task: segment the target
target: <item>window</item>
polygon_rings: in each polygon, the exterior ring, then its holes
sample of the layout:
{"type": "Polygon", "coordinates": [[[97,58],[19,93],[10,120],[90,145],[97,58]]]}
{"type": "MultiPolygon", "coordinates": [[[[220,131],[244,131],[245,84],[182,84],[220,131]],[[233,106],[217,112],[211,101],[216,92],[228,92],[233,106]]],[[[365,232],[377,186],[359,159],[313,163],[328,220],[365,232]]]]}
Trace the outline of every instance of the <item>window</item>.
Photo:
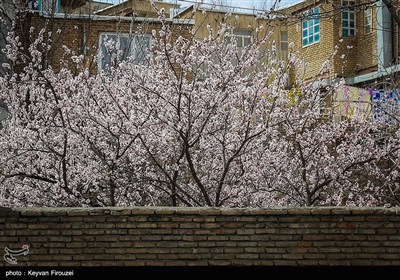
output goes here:
{"type": "Polygon", "coordinates": [[[31,10],[39,10],[39,0],[28,0],[27,3],[28,9],[31,10]]]}
{"type": "Polygon", "coordinates": [[[311,10],[313,11],[307,13],[306,16],[306,20],[303,20],[302,25],[302,41],[303,47],[320,41],[320,31],[319,8],[315,8],[311,10]]]}
{"type": "Polygon", "coordinates": [[[346,0],[342,1],[342,36],[345,37],[350,37],[355,35],[355,9],[354,11],[355,6],[355,2],[353,1],[344,1],[346,0]]]}
{"type": "Polygon", "coordinates": [[[252,36],[252,31],[250,30],[235,30],[234,29],[233,34],[236,35],[237,41],[237,46],[240,48],[250,45],[252,36]]]}
{"type": "Polygon", "coordinates": [[[232,39],[236,40],[237,48],[237,50],[239,57],[241,56],[245,47],[251,44],[252,40],[252,30],[240,29],[234,29],[232,33],[231,34],[227,34],[226,37],[227,43],[230,43],[232,39]]]}
{"type": "Polygon", "coordinates": [[[364,11],[364,21],[365,31],[364,29],[365,34],[371,33],[372,31],[372,7],[367,7],[364,11]]]}
{"type": "MultiPolygon", "coordinates": [[[[253,35],[252,30],[242,29],[234,29],[232,30],[228,30],[224,35],[225,42],[225,46],[229,45],[233,43],[236,43],[237,56],[233,56],[227,59],[234,65],[237,65],[240,58],[243,52],[243,48],[251,44],[253,35]]],[[[210,63],[220,64],[221,63],[219,59],[217,54],[213,54],[211,60],[205,61],[201,61],[200,64],[198,58],[194,66],[195,71],[195,75],[198,80],[204,80],[212,76],[212,72],[210,72],[211,67],[210,63]]]]}
{"type": "Polygon", "coordinates": [[[233,36],[234,37],[236,38],[237,46],[239,49],[240,50],[244,47],[250,45],[252,36],[252,32],[251,30],[247,30],[235,29],[234,31],[233,29],[233,34],[229,34],[226,38],[228,40],[228,44],[233,36]]]}
{"type": "Polygon", "coordinates": [[[281,51],[288,51],[288,33],[285,31],[281,32],[280,31],[280,35],[281,43],[280,41],[281,51]]]}
{"type": "Polygon", "coordinates": [[[55,13],[59,13],[61,5],[60,4],[60,0],[30,0],[32,1],[27,3],[29,3],[29,8],[41,11],[42,13],[50,15],[55,13]]]}
{"type": "Polygon", "coordinates": [[[151,42],[151,36],[146,34],[136,35],[123,34],[111,33],[100,33],[99,44],[98,69],[105,69],[106,66],[115,65],[119,62],[126,59],[130,59],[134,65],[146,65],[149,63],[148,58],[151,42]]]}
{"type": "Polygon", "coordinates": [[[280,43],[281,59],[287,59],[288,53],[288,35],[287,31],[284,31],[280,32],[280,43]]]}

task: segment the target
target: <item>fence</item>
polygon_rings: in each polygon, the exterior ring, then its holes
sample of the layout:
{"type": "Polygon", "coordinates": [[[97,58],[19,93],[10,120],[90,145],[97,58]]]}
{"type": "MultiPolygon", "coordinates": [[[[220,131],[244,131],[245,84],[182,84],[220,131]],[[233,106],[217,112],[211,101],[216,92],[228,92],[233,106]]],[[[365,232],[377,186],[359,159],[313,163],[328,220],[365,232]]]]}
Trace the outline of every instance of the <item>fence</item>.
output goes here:
{"type": "Polygon", "coordinates": [[[181,266],[196,265],[200,266],[215,265],[245,266],[260,265],[274,266],[287,265],[400,265],[400,209],[368,208],[229,209],[219,208],[21,208],[12,209],[0,208],[0,249],[6,248],[4,259],[0,262],[1,266],[11,266],[10,261],[15,260],[19,266],[181,266]]]}

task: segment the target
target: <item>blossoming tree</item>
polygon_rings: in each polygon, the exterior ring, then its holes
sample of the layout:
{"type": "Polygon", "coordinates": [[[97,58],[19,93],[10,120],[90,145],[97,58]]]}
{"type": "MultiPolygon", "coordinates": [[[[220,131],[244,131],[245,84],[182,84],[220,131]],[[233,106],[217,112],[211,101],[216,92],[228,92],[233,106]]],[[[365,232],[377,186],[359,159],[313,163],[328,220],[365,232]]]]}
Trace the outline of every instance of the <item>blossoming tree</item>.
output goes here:
{"type": "MultiPolygon", "coordinates": [[[[23,61],[25,67],[0,79],[0,98],[4,99],[10,112],[0,136],[0,203],[4,206],[128,206],[139,205],[261,207],[272,206],[350,205],[381,205],[398,204],[399,172],[399,130],[394,129],[383,146],[376,139],[374,131],[379,131],[382,124],[367,121],[359,123],[350,120],[337,123],[321,116],[321,104],[331,96],[337,86],[315,88],[300,81],[296,82],[301,94],[295,95],[287,88],[290,69],[298,66],[298,60],[292,54],[287,62],[279,61],[268,36],[239,50],[231,32],[231,27],[222,24],[218,30],[210,30],[210,35],[204,40],[195,40],[194,31],[173,41],[170,28],[160,12],[161,30],[152,32],[152,50],[146,65],[136,65],[129,59],[109,65],[94,75],[82,64],[82,58],[66,48],[65,58],[77,71],[64,66],[58,73],[43,65],[41,50],[50,44],[44,40],[45,29],[41,31],[27,51],[22,49],[17,36],[10,32],[6,53],[11,62],[10,69],[23,61]]],[[[110,52],[118,48],[111,39],[107,45],[110,52]]]]}

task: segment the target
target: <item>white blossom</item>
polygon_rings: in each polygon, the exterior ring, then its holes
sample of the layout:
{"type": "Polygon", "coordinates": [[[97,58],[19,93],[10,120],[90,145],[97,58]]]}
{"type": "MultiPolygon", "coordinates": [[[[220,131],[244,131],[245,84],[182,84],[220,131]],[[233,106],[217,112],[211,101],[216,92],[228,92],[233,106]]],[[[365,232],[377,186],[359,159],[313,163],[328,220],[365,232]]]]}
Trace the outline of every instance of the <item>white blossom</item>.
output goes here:
{"type": "MultiPolygon", "coordinates": [[[[0,201],[2,206],[117,206],[150,205],[256,207],[328,205],[375,206],[397,205],[390,191],[399,189],[399,137],[398,125],[388,137],[386,146],[376,141],[375,135],[385,126],[368,120],[362,123],[349,120],[338,123],[321,115],[322,101],[329,100],[343,81],[325,88],[302,82],[301,77],[294,77],[298,82],[292,90],[287,90],[288,68],[299,69],[303,63],[292,53],[288,62],[279,61],[266,43],[269,39],[253,42],[239,51],[233,39],[229,44],[225,36],[230,27],[225,25],[217,31],[209,27],[210,35],[202,41],[182,35],[174,42],[169,26],[165,23],[158,35],[153,29],[153,53],[148,65],[133,65],[127,60],[94,74],[87,69],[84,57],[65,47],[65,61],[75,63],[74,71],[66,66],[57,72],[43,66],[42,44],[49,44],[44,38],[45,31],[40,32],[29,48],[28,58],[24,56],[18,38],[10,34],[5,52],[12,64],[25,63],[22,71],[0,78],[0,98],[4,99],[10,112],[0,136],[0,201]]],[[[116,49],[118,41],[106,40],[107,49],[116,49]]],[[[330,70],[330,64],[327,60],[321,69],[321,75],[330,70]]]]}

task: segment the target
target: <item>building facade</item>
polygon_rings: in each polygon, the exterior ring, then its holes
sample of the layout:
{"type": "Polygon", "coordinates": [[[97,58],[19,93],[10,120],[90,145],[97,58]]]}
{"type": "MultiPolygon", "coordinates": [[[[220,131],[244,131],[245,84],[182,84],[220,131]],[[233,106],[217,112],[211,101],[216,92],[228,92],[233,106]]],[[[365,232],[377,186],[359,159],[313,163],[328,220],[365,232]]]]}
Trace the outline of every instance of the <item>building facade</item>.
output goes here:
{"type": "MultiPolygon", "coordinates": [[[[152,5],[150,1],[146,0],[127,0],[118,4],[112,5],[103,9],[96,11],[97,15],[122,16],[144,17],[151,18],[157,18],[158,16],[157,11],[152,5]]],[[[174,16],[180,5],[172,3],[160,1],[154,1],[154,5],[159,9],[163,9],[166,16],[171,18],[174,16]]]]}
{"type": "MultiPolygon", "coordinates": [[[[392,13],[383,1],[370,1],[362,0],[356,1],[340,0],[326,1],[304,0],[290,6],[282,8],[281,12],[287,16],[285,23],[288,27],[288,37],[293,47],[292,51],[300,58],[304,60],[304,69],[299,69],[305,81],[310,81],[316,78],[325,78],[329,80],[345,78],[347,84],[361,86],[378,81],[388,74],[399,72],[399,24],[392,13]],[[329,72],[321,72],[321,66],[326,65],[326,61],[329,61],[330,68],[329,72]]],[[[398,0],[391,3],[396,11],[400,8],[398,0]]]]}
{"type": "Polygon", "coordinates": [[[203,6],[194,7],[194,5],[190,5],[175,15],[175,18],[188,19],[194,20],[195,37],[200,40],[209,36],[209,29],[218,30],[220,24],[225,24],[232,28],[234,34],[237,39],[237,44],[239,48],[245,47],[247,45],[253,40],[268,38],[269,43],[268,43],[270,50],[274,45],[280,58],[287,60],[287,55],[288,45],[287,41],[288,35],[287,30],[287,26],[281,24],[280,18],[263,16],[262,14],[237,12],[212,6],[208,7],[203,5],[203,6]]]}
{"type": "Polygon", "coordinates": [[[32,26],[38,31],[46,25],[48,29],[52,29],[52,49],[46,55],[46,63],[52,66],[57,72],[61,66],[60,62],[64,56],[64,45],[76,54],[84,55],[86,64],[95,72],[98,67],[103,68],[110,58],[106,56],[103,62],[99,61],[99,57],[104,53],[104,41],[113,40],[122,45],[129,46],[128,54],[138,55],[137,45],[147,48],[152,44],[149,42],[151,30],[160,28],[161,24],[157,10],[163,9],[167,19],[173,28],[183,25],[188,26],[184,29],[188,36],[191,28],[195,29],[195,38],[202,39],[208,36],[209,27],[217,30],[220,24],[226,23],[233,27],[233,34],[237,40],[239,49],[243,48],[253,40],[264,38],[268,33],[269,49],[273,47],[279,57],[283,59],[287,59],[288,45],[288,35],[287,26],[282,25],[279,18],[269,18],[254,14],[239,13],[226,10],[211,9],[201,6],[194,9],[193,5],[179,10],[179,5],[161,1],[154,1],[155,9],[149,0],[129,0],[113,5],[96,1],[82,0],[29,0],[26,5],[30,12],[24,14],[19,20],[18,29],[27,46],[30,42],[28,31],[32,26]],[[139,32],[144,34],[138,36],[139,32]],[[225,15],[231,13],[229,17],[225,15]]]}
{"type": "Polygon", "coordinates": [[[368,118],[390,122],[400,113],[399,107],[400,97],[399,90],[400,64],[399,17],[400,1],[338,0],[329,1],[305,0],[283,8],[279,11],[286,15],[285,22],[288,28],[288,40],[291,47],[290,51],[303,61],[302,66],[292,70],[291,77],[293,82],[295,76],[305,81],[328,85],[335,81],[344,80],[345,85],[339,88],[325,106],[325,113],[332,117],[337,121],[344,119],[362,120],[368,118]]]}
{"type": "MultiPolygon", "coordinates": [[[[139,6],[133,11],[136,15],[132,16],[132,9],[136,7],[131,5],[129,9],[122,9],[126,3],[132,4],[132,1],[126,1],[119,5],[103,5],[96,2],[80,1],[79,3],[56,0],[38,0],[42,1],[54,1],[45,7],[54,7],[54,9],[43,10],[44,2],[38,2],[34,5],[29,7],[30,11],[20,16],[17,31],[21,33],[21,37],[25,45],[31,44],[31,37],[28,33],[32,26],[37,34],[42,28],[46,27],[48,31],[52,31],[51,35],[47,34],[44,36],[51,36],[51,50],[45,50],[45,66],[51,66],[54,71],[58,71],[69,62],[65,58],[65,50],[68,49],[76,55],[83,55],[85,66],[89,68],[92,73],[96,73],[100,69],[104,69],[107,65],[127,57],[135,56],[134,63],[144,63],[145,56],[149,52],[151,44],[152,30],[158,30],[163,26],[155,10],[148,12],[150,8],[145,5],[139,6]],[[114,52],[122,52],[123,54],[114,59],[113,55],[106,47],[106,42],[112,42],[116,48],[114,52]],[[143,12],[138,8],[144,8],[143,12]],[[125,12],[115,12],[120,10],[125,12]]],[[[173,33],[173,40],[180,36],[189,36],[189,29],[182,29],[187,31],[174,32],[174,28],[179,28],[184,25],[189,27],[193,25],[192,21],[167,18],[173,33]]],[[[141,2],[149,4],[149,1],[141,0],[141,2]]]]}

